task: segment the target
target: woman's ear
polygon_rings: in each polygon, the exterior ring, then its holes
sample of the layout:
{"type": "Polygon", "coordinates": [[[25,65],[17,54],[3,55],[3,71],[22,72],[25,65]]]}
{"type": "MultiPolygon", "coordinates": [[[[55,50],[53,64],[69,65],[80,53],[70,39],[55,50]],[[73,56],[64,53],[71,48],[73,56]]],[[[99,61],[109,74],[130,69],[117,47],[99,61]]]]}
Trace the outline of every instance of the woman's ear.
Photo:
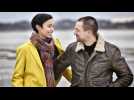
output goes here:
{"type": "Polygon", "coordinates": [[[37,31],[40,31],[41,27],[38,25],[34,26],[36,27],[37,31]]]}

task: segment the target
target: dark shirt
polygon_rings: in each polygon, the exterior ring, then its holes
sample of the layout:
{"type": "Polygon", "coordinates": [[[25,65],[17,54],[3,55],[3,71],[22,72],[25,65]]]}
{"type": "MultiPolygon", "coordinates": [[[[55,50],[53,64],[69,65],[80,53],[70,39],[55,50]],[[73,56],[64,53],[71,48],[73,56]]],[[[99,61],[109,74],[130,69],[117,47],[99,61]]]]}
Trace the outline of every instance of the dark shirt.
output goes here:
{"type": "Polygon", "coordinates": [[[84,45],[85,51],[88,52],[89,58],[93,52],[96,45],[96,42],[90,46],[88,46],[84,45]]]}

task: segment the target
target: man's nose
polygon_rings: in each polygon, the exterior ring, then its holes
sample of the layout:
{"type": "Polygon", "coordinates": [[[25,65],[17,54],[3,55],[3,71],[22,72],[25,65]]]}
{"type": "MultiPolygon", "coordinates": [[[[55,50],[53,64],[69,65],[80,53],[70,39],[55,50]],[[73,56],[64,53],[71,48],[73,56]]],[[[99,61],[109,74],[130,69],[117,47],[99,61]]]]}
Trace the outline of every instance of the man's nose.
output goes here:
{"type": "Polygon", "coordinates": [[[73,32],[75,36],[77,33],[74,29],[73,32]]]}

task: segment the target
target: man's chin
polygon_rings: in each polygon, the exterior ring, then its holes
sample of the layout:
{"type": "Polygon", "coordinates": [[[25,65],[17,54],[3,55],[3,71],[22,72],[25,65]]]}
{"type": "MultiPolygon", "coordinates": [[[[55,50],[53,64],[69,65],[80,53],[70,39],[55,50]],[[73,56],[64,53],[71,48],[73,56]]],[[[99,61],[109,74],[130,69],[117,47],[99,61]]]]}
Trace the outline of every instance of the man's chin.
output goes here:
{"type": "Polygon", "coordinates": [[[80,42],[80,39],[78,38],[75,39],[77,40],[75,41],[80,42]]]}

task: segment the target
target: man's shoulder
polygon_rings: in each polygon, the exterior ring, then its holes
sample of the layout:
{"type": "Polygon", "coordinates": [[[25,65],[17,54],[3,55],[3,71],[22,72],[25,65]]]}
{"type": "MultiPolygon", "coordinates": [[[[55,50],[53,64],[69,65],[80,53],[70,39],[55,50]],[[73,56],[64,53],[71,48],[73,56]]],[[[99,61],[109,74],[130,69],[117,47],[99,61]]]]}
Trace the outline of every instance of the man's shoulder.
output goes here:
{"type": "Polygon", "coordinates": [[[67,46],[66,51],[75,51],[75,50],[77,43],[78,42],[73,42],[71,43],[67,46]]]}
{"type": "Polygon", "coordinates": [[[114,55],[116,51],[117,52],[121,52],[120,51],[119,47],[114,44],[113,44],[109,42],[105,42],[105,46],[106,52],[108,55],[114,55]]]}
{"type": "Polygon", "coordinates": [[[76,46],[77,46],[77,42],[74,42],[70,43],[67,47],[67,49],[75,50],[76,46]]]}
{"type": "Polygon", "coordinates": [[[105,46],[111,49],[118,49],[120,48],[116,45],[112,43],[105,41],[105,46]]]}

